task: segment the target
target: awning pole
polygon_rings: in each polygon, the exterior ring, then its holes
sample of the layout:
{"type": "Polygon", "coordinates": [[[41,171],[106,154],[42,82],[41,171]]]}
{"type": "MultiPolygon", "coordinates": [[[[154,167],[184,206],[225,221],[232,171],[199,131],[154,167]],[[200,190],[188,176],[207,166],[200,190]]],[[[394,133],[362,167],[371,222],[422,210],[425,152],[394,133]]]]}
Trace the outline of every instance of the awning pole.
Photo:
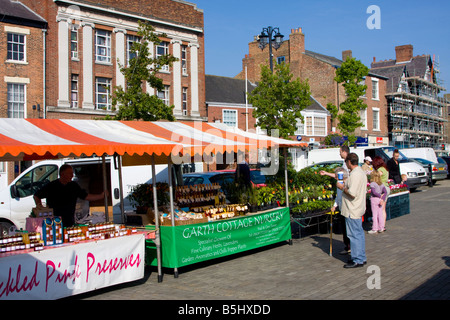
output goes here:
{"type": "Polygon", "coordinates": [[[121,219],[123,225],[125,222],[124,202],[123,193],[123,185],[122,166],[122,156],[120,156],[116,153],[114,158],[117,159],[118,176],[119,182],[119,193],[120,201],[121,219]]]}
{"type": "Polygon", "coordinates": [[[157,254],[158,281],[158,283],[161,283],[163,278],[162,272],[161,261],[161,240],[160,223],[160,219],[157,201],[157,195],[156,178],[155,161],[155,157],[153,153],[152,158],[152,178],[153,190],[154,204],[155,226],[155,242],[157,254]]]}
{"type": "MultiPolygon", "coordinates": [[[[286,207],[289,208],[289,195],[288,176],[288,170],[287,163],[288,165],[287,158],[287,147],[285,147],[284,150],[284,158],[285,176],[285,183],[286,201],[286,207]]],[[[291,245],[293,244],[292,237],[292,235],[290,240],[289,238],[289,245],[291,245]]],[[[290,212],[289,213],[290,215],[290,212]]]]}
{"type": "MultiPolygon", "coordinates": [[[[171,220],[172,226],[174,229],[175,225],[175,219],[174,208],[173,189],[173,183],[172,176],[173,178],[172,171],[172,163],[170,155],[168,158],[168,169],[169,189],[170,200],[171,220]]],[[[174,267],[174,277],[178,279],[178,269],[174,267]]],[[[175,249],[176,247],[176,243],[174,243],[175,249]]]]}
{"type": "Polygon", "coordinates": [[[108,222],[109,222],[108,202],[107,181],[106,162],[106,157],[104,153],[102,156],[102,160],[103,178],[103,183],[104,197],[105,215],[105,221],[108,222]]]}

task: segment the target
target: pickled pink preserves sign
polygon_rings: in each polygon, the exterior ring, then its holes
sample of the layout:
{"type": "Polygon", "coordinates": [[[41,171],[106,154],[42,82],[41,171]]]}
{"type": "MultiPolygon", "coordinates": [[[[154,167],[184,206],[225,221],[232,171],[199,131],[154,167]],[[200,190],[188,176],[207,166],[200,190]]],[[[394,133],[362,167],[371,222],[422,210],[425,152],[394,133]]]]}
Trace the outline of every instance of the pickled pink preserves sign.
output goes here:
{"type": "Polygon", "coordinates": [[[144,276],[144,235],[135,235],[95,242],[89,242],[55,248],[51,248],[41,251],[0,257],[0,299],[55,299],[78,294],[109,286],[140,279],[144,276]]]}

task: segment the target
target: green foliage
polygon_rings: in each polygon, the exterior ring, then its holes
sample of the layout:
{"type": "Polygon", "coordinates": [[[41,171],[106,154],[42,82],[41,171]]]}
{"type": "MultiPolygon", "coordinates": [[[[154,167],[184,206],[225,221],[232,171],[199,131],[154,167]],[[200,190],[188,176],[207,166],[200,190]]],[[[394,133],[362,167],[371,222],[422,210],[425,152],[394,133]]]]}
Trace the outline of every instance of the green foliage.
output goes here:
{"type": "MultiPolygon", "coordinates": [[[[364,110],[368,107],[361,98],[365,93],[367,86],[362,84],[361,83],[368,74],[369,70],[364,64],[354,58],[348,58],[336,72],[335,81],[343,85],[346,95],[346,100],[341,103],[339,107],[343,112],[338,114],[337,118],[339,121],[338,127],[344,135],[348,136],[348,145],[352,145],[356,142],[356,138],[354,134],[355,130],[363,125],[360,116],[360,111],[364,110]]],[[[339,109],[330,103],[327,107],[328,111],[334,115],[338,113],[335,111],[339,109]]]]}
{"type": "Polygon", "coordinates": [[[154,29],[151,25],[139,21],[139,28],[137,33],[141,40],[140,42],[135,42],[130,50],[136,54],[134,58],[130,59],[128,68],[120,64],[120,70],[124,75],[126,82],[126,89],[120,86],[115,88],[112,97],[112,103],[114,108],[120,107],[115,118],[117,120],[136,120],[155,121],[163,119],[171,121],[175,121],[173,114],[173,110],[174,106],[166,106],[163,101],[156,96],[148,94],[143,89],[145,81],[152,87],[161,92],[164,87],[162,80],[156,75],[163,65],[170,65],[178,59],[170,55],[165,55],[155,58],[150,56],[149,49],[149,43],[159,44],[161,41],[159,37],[164,37],[165,34],[158,35],[154,33],[154,29]]]}
{"type": "MultiPolygon", "coordinates": [[[[139,184],[132,187],[129,197],[130,202],[134,208],[139,207],[146,207],[153,208],[154,205],[153,200],[154,199],[153,194],[153,185],[144,183],[143,184],[139,184]]],[[[167,183],[156,183],[157,193],[157,198],[158,206],[162,206],[168,204],[170,200],[169,187],[167,183]]]]}
{"type": "Polygon", "coordinates": [[[249,94],[249,102],[255,107],[254,115],[257,120],[257,125],[266,130],[269,135],[273,134],[271,130],[279,129],[279,136],[285,138],[292,136],[297,128],[297,119],[304,120],[300,112],[310,104],[310,88],[307,81],[303,82],[298,79],[292,81],[292,75],[288,64],[283,63],[276,65],[273,74],[268,66],[261,66],[262,75],[261,80],[256,88],[249,94]]]}

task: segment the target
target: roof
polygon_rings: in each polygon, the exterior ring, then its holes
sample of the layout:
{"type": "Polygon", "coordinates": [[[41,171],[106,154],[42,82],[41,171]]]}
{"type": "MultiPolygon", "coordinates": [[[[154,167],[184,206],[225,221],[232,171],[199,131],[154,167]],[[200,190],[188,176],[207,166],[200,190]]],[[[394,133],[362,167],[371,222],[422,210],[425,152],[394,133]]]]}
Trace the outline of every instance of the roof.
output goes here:
{"type": "MultiPolygon", "coordinates": [[[[245,104],[245,80],[220,76],[206,75],[205,77],[206,99],[206,103],[235,104],[245,104]]],[[[310,96],[311,105],[304,109],[306,111],[327,111],[314,97],[310,96]]],[[[248,80],[248,92],[250,93],[256,88],[256,84],[252,83],[248,80]]]]}
{"type": "Polygon", "coordinates": [[[100,155],[122,155],[135,156],[154,155],[166,159],[171,155],[189,155],[231,152],[243,151],[255,148],[268,148],[276,146],[299,146],[299,142],[250,133],[222,124],[211,124],[199,122],[157,122],[135,121],[81,120],[38,119],[22,119],[0,118],[0,161],[8,161],[29,160],[100,155]]]}
{"type": "Polygon", "coordinates": [[[431,62],[429,54],[420,56],[413,57],[410,61],[406,62],[397,63],[396,60],[389,60],[385,61],[375,62],[371,64],[371,71],[373,71],[388,78],[387,87],[387,92],[396,92],[402,76],[405,72],[407,77],[413,77],[417,76],[424,79],[428,66],[431,62]]]}
{"type": "MultiPolygon", "coordinates": [[[[343,60],[330,56],[314,52],[309,50],[305,50],[305,55],[307,55],[313,58],[328,64],[336,68],[338,68],[342,66],[343,60]]],[[[385,76],[377,73],[375,73],[370,70],[368,75],[372,77],[379,78],[386,80],[388,80],[385,76]]]]}
{"type": "Polygon", "coordinates": [[[2,16],[2,22],[6,22],[16,24],[24,25],[34,27],[45,28],[48,22],[30,9],[22,3],[17,1],[7,0],[0,0],[0,16],[2,16]]]}
{"type": "MultiPolygon", "coordinates": [[[[246,100],[246,91],[245,80],[238,79],[220,76],[210,75],[206,75],[205,78],[206,102],[210,103],[214,102],[219,103],[245,104],[246,100]]],[[[253,91],[257,86],[249,81],[247,88],[249,93],[253,91]]]]}

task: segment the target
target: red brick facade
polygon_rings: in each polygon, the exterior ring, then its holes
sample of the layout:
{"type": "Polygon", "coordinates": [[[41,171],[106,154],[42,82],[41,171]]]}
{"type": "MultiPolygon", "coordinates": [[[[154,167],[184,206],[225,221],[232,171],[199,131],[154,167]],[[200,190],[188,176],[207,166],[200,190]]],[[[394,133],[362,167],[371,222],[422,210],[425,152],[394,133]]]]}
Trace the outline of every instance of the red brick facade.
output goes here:
{"type": "MultiPolygon", "coordinates": [[[[279,58],[290,64],[290,69],[295,79],[299,78],[303,81],[307,80],[310,86],[312,95],[325,109],[328,103],[338,105],[346,100],[344,88],[340,85],[338,86],[334,79],[336,75],[336,68],[340,66],[342,60],[308,51],[305,47],[305,36],[300,28],[298,29],[292,29],[288,40],[284,41],[280,48],[273,53],[276,64],[279,58]]],[[[365,101],[368,106],[367,113],[367,121],[368,125],[367,130],[360,130],[355,133],[364,137],[376,136],[377,137],[387,137],[388,133],[386,101],[384,95],[386,86],[386,82],[385,78],[374,75],[369,75],[366,79],[366,83],[368,87],[365,101]],[[380,112],[380,130],[374,130],[372,124],[373,114],[373,108],[378,108],[380,112]],[[372,100],[372,78],[378,79],[379,87],[379,100],[372,100]]],[[[258,46],[256,39],[249,44],[249,52],[243,60],[243,70],[247,67],[247,75],[249,80],[257,83],[260,79],[260,65],[269,65],[269,50],[267,46],[263,51],[258,46]]],[[[327,122],[328,134],[337,125],[332,123],[329,116],[327,122]]],[[[317,141],[324,141],[324,136],[309,137],[317,141]]],[[[351,51],[348,50],[343,52],[343,59],[351,55],[351,51]]],[[[245,76],[243,71],[236,78],[243,79],[245,76]]]]}
{"type": "MultiPolygon", "coordinates": [[[[102,77],[110,79],[113,87],[116,83],[117,76],[116,62],[118,57],[116,50],[118,32],[124,32],[124,43],[120,44],[126,51],[127,45],[126,40],[128,35],[136,35],[136,28],[127,28],[132,25],[137,25],[138,20],[146,20],[153,25],[158,33],[162,31],[171,35],[183,35],[179,45],[189,46],[191,43],[183,38],[190,38],[198,48],[198,107],[199,117],[206,117],[205,103],[204,99],[205,93],[204,75],[205,71],[205,58],[203,26],[203,12],[194,5],[183,1],[165,0],[121,1],[112,0],[96,1],[52,1],[20,0],[29,7],[48,21],[46,80],[47,91],[46,96],[47,118],[80,118],[89,119],[100,118],[114,113],[94,108],[84,109],[82,103],[85,99],[84,85],[85,73],[85,68],[83,52],[84,47],[82,26],[86,22],[92,26],[92,46],[95,51],[95,29],[110,31],[110,64],[98,64],[93,57],[92,69],[89,73],[93,85],[90,89],[94,97],[93,102],[95,106],[95,78],[102,77]],[[66,19],[68,24],[75,24],[79,26],[78,33],[78,59],[70,59],[70,28],[66,28],[69,35],[65,35],[69,42],[68,72],[65,73],[65,79],[59,79],[60,73],[59,58],[61,37],[58,23],[61,18],[66,19]],[[78,75],[78,108],[65,108],[57,103],[61,99],[59,91],[62,82],[70,84],[71,75],[78,75]],[[82,13],[77,15],[77,10],[82,13]],[[90,17],[88,22],[85,17],[90,17]]],[[[175,101],[182,101],[182,88],[188,88],[187,95],[188,117],[177,117],[181,119],[190,120],[193,86],[190,69],[191,51],[187,49],[187,57],[188,75],[181,75],[180,91],[175,92],[175,81],[172,67],[169,74],[160,73],[165,85],[170,86],[170,94],[169,102],[172,106],[175,101]]],[[[169,53],[173,55],[173,38],[163,39],[169,42],[169,53]]],[[[95,55],[94,51],[89,54],[95,55]]]]}

